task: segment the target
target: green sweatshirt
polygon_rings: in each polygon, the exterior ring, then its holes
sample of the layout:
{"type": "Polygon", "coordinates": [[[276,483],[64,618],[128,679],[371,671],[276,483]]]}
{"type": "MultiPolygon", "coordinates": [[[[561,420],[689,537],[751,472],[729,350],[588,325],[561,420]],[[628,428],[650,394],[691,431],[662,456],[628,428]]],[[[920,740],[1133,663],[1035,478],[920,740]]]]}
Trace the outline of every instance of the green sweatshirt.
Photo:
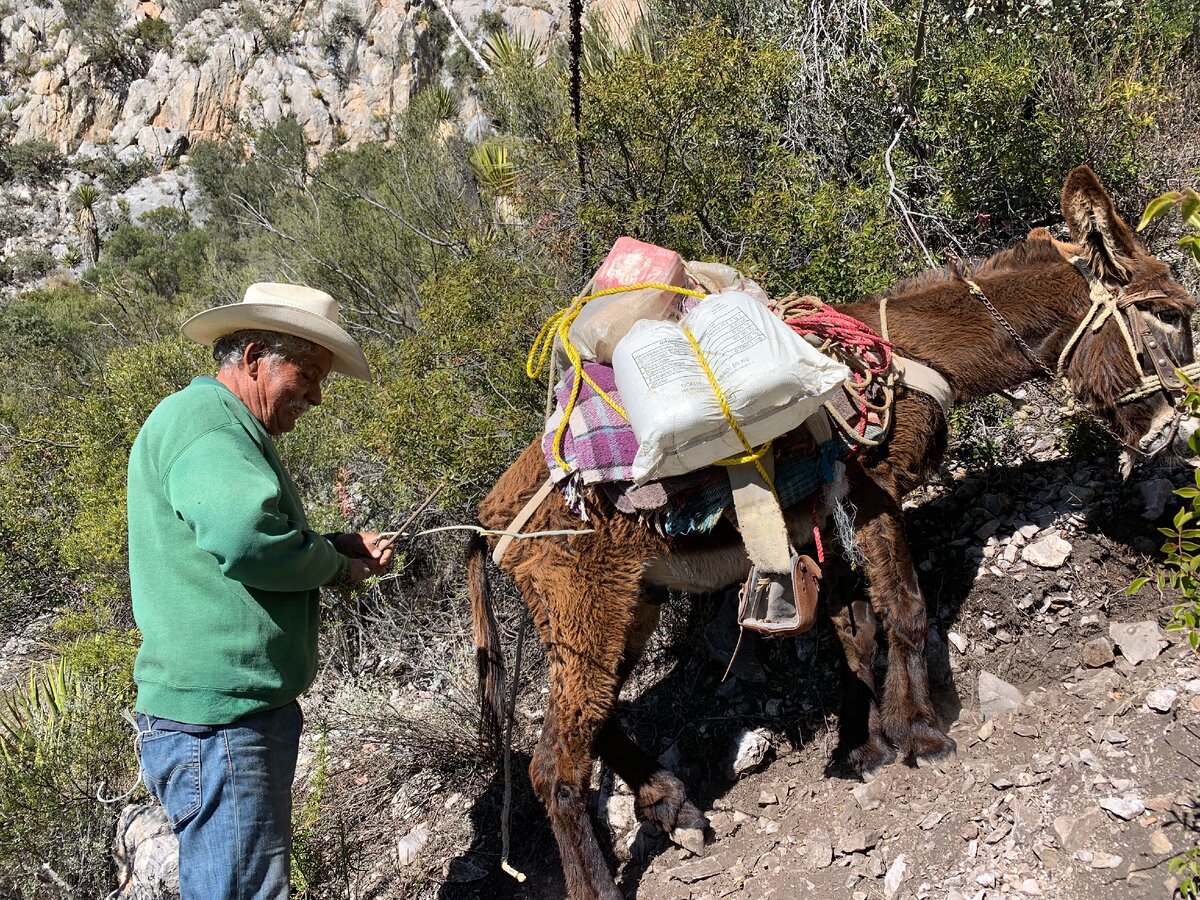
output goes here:
{"type": "Polygon", "coordinates": [[[297,489],[281,463],[271,437],[235,394],[214,378],[201,377],[161,402],[147,419],[132,447],[128,471],[129,564],[134,616],[143,638],[133,673],[138,686],[137,710],[157,717],[195,724],[226,724],[249,713],[276,708],[296,699],[313,681],[317,665],[318,587],[344,577],[351,563],[326,538],[309,530],[297,489]]]}

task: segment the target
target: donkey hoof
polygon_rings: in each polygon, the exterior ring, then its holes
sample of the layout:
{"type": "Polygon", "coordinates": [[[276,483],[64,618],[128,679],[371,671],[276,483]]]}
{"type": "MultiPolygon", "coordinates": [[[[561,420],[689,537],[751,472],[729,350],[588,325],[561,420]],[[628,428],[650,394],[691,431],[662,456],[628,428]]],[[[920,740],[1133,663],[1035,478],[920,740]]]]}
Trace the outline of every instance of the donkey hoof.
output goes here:
{"type": "Polygon", "coordinates": [[[918,767],[922,767],[934,765],[952,758],[956,755],[956,742],[940,731],[932,726],[925,725],[914,727],[912,745],[912,759],[918,767]]]}
{"type": "Polygon", "coordinates": [[[848,759],[849,764],[856,770],[865,782],[871,781],[880,773],[882,769],[896,760],[895,751],[889,746],[881,742],[877,743],[872,742],[861,746],[850,752],[848,759]]]}
{"type": "Polygon", "coordinates": [[[701,857],[705,855],[705,832],[703,828],[688,827],[684,828],[677,828],[670,833],[670,838],[674,843],[696,856],[701,857]]]}

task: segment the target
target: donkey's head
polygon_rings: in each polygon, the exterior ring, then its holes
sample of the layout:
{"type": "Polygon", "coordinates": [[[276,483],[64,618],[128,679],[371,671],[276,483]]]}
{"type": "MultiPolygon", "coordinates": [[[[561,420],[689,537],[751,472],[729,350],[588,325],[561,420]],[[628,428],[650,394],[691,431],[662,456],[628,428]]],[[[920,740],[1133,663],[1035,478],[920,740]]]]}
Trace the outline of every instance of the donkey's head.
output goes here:
{"type": "Polygon", "coordinates": [[[1081,165],[1069,174],[1062,193],[1062,209],[1073,243],[1058,245],[1063,254],[1073,261],[1088,285],[1092,307],[1075,342],[1064,351],[1065,372],[1078,399],[1109,422],[1127,448],[1122,455],[1122,470],[1127,474],[1138,454],[1153,456],[1165,451],[1186,453],[1190,435],[1200,427],[1200,420],[1180,415],[1176,409],[1184,388],[1174,371],[1195,361],[1190,315],[1196,303],[1172,277],[1168,266],[1148,253],[1116,211],[1110,195],[1090,168],[1081,165]]]}

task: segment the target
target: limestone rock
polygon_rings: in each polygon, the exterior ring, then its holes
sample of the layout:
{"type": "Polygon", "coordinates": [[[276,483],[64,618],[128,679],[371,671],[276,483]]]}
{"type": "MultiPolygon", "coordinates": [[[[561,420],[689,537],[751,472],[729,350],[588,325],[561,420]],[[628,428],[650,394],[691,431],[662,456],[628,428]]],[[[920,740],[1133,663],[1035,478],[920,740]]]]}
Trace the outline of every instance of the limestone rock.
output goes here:
{"type": "Polygon", "coordinates": [[[1128,798],[1108,797],[1099,800],[1099,806],[1121,819],[1128,821],[1133,819],[1142,814],[1146,808],[1144,802],[1137,798],[1128,798]]]}
{"type": "Polygon", "coordinates": [[[1174,706],[1178,696],[1177,691],[1170,689],[1161,689],[1152,691],[1147,694],[1145,702],[1150,709],[1163,713],[1170,712],[1174,706]]]}
{"type": "Polygon", "coordinates": [[[886,900],[894,900],[899,891],[907,870],[907,862],[904,854],[899,854],[888,868],[884,878],[883,892],[886,900]]]}
{"type": "Polygon", "coordinates": [[[1063,565],[1073,549],[1071,544],[1056,534],[1048,534],[1022,548],[1021,557],[1024,561],[1042,568],[1058,568],[1063,565]]]}
{"type": "Polygon", "coordinates": [[[1156,622],[1150,621],[1133,623],[1111,623],[1109,627],[1110,636],[1126,660],[1135,665],[1145,661],[1155,659],[1168,644],[1156,622]]]}
{"type": "Polygon", "coordinates": [[[118,890],[113,896],[114,900],[164,900],[179,896],[178,843],[162,807],[155,803],[125,806],[117,822],[115,855],[118,890]]]}
{"type": "Polygon", "coordinates": [[[732,751],[726,761],[726,774],[735,778],[746,774],[758,768],[763,762],[771,746],[769,741],[763,736],[755,731],[744,730],[736,737],[732,751]]]}
{"type": "Polygon", "coordinates": [[[979,674],[978,688],[980,711],[986,721],[1016,708],[1021,704],[1023,697],[1018,689],[985,670],[979,674]]]}

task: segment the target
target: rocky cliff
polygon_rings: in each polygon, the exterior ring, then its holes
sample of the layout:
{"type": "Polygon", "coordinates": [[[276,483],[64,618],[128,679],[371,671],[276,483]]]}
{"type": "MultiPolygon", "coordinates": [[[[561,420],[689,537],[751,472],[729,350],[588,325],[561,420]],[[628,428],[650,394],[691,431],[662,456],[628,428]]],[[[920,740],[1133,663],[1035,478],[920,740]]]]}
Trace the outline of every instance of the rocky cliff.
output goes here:
{"type": "Polygon", "coordinates": [[[56,0],[7,13],[0,22],[4,52],[2,113],[15,143],[42,138],[71,154],[106,142],[119,154],[133,148],[161,163],[196,140],[218,137],[239,124],[254,128],[294,115],[319,152],[368,140],[388,140],[392,119],[418,88],[438,80],[451,80],[444,63],[459,50],[443,11],[447,10],[476,44],[486,30],[501,27],[544,39],[559,31],[564,0],[456,0],[447,6],[388,0],[300,0],[296,3],[195,0],[167,0],[162,4],[117,0],[111,16],[80,15],[56,0]],[[118,34],[96,35],[95,28],[115,29],[118,34]]]}
{"type": "Polygon", "coordinates": [[[38,179],[17,170],[0,189],[0,200],[8,210],[0,228],[9,292],[46,273],[51,261],[79,270],[69,197],[74,189],[95,179],[96,159],[129,174],[116,189],[102,190],[96,215],[102,226],[168,204],[196,212],[196,201],[187,168],[188,149],[197,142],[272,125],[289,116],[302,124],[314,156],[367,141],[390,141],[395,117],[422,86],[441,83],[463,94],[461,127],[468,137],[482,136],[488,126],[471,97],[471,56],[463,40],[478,48],[490,32],[502,30],[546,41],[565,30],[565,0],[262,0],[159,0],[38,0],[18,7],[10,1],[0,5],[0,140],[7,149],[62,153],[66,160],[38,179]],[[23,267],[19,261],[40,253],[40,262],[23,267]]]}

